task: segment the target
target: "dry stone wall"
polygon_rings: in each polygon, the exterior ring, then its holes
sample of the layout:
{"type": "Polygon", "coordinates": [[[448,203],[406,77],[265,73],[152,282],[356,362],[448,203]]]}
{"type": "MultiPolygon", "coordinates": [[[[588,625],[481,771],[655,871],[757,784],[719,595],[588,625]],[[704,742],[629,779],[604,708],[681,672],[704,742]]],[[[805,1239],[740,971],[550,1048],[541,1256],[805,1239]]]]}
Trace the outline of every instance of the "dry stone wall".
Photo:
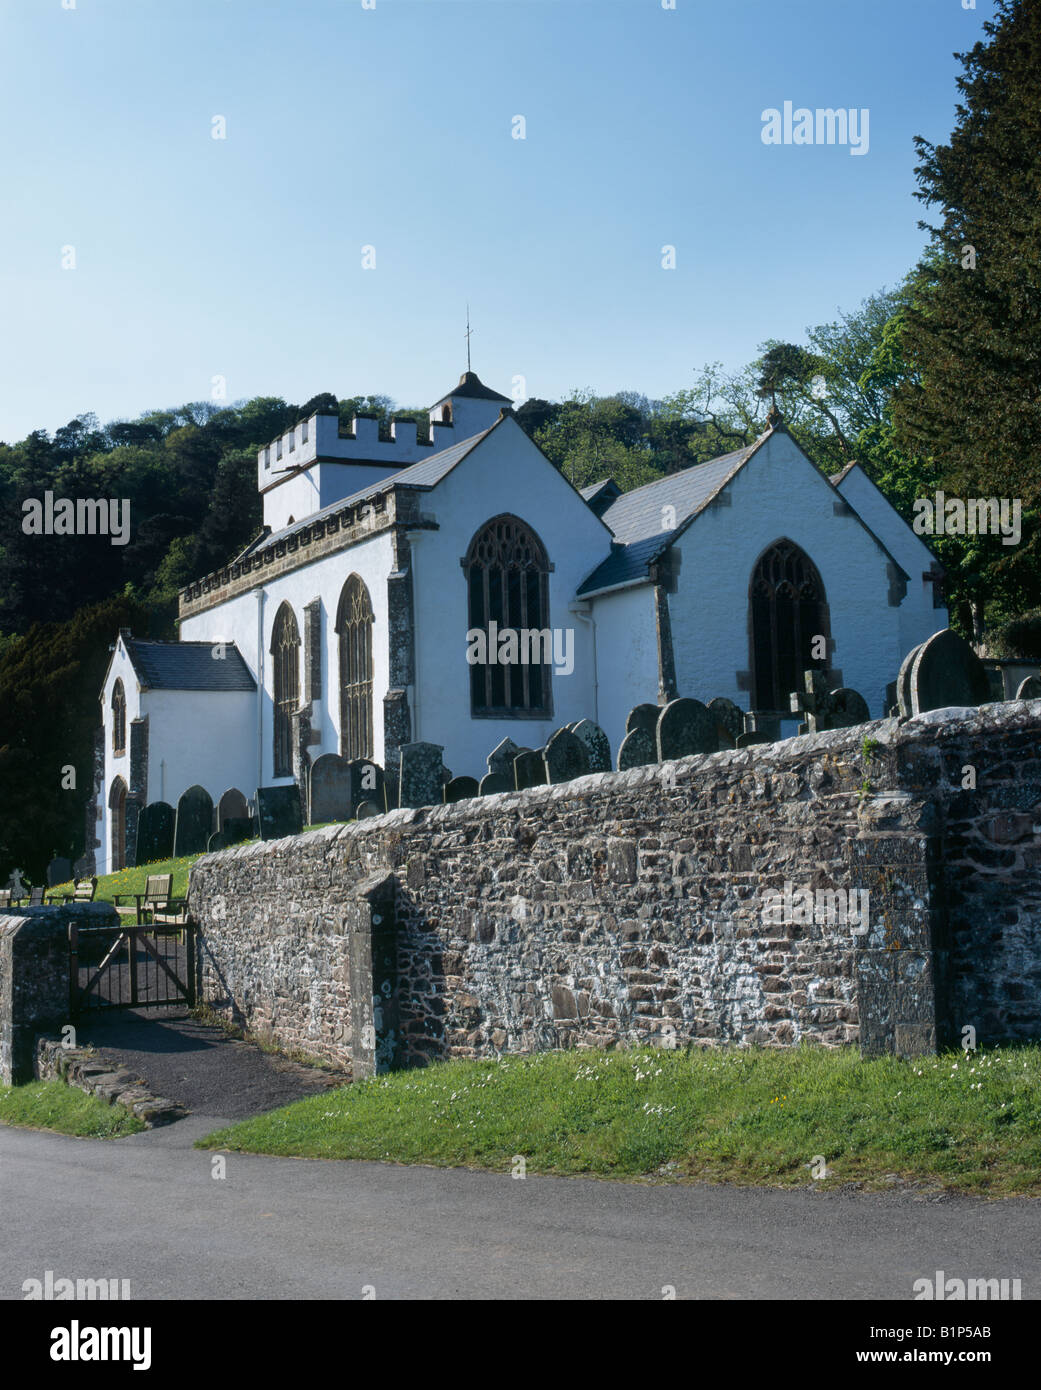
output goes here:
{"type": "Polygon", "coordinates": [[[193,915],[200,924],[204,998],[248,1027],[362,1073],[447,1056],[653,1041],[664,1044],[856,1042],[868,1053],[917,1054],[957,1040],[970,1024],[981,1042],[1041,1036],[1041,702],[1014,702],[875,723],[434,807],[408,809],[283,840],[241,846],[197,860],[189,888],[193,915]],[[867,916],[840,920],[850,893],[869,893],[867,916]]]}

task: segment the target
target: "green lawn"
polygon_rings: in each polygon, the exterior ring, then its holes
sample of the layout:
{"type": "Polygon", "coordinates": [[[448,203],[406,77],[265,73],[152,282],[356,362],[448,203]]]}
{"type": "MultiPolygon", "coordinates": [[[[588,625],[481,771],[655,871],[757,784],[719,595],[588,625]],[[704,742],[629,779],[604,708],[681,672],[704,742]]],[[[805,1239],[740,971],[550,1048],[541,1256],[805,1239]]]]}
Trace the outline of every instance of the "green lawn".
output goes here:
{"type": "MultiPolygon", "coordinates": [[[[172,891],[175,897],[183,897],[187,891],[189,868],[201,855],[197,854],[174,859],[169,859],[127,869],[99,877],[94,901],[112,902],[115,894],[144,893],[146,878],[151,875],[173,873],[172,891]]],[[[75,884],[70,882],[47,890],[48,895],[73,891],[75,884]]]]}
{"type": "Polygon", "coordinates": [[[47,1081],[12,1087],[0,1085],[0,1123],[55,1131],[64,1134],[95,1138],[114,1138],[143,1131],[147,1126],[123,1106],[116,1103],[111,1104],[61,1081],[47,1081]]]}
{"type": "Polygon", "coordinates": [[[511,1171],[515,1156],[525,1157],[528,1172],[674,1181],[697,1180],[789,1186],[815,1181],[811,1166],[820,1155],[826,1164],[825,1188],[855,1182],[881,1189],[900,1179],[986,1196],[1041,1195],[1041,1046],[904,1061],[888,1058],[864,1061],[854,1049],[734,1050],[563,1052],[481,1061],[456,1061],[373,1078],[240,1123],[198,1141],[198,1147],[294,1156],[380,1160],[511,1171]]]}

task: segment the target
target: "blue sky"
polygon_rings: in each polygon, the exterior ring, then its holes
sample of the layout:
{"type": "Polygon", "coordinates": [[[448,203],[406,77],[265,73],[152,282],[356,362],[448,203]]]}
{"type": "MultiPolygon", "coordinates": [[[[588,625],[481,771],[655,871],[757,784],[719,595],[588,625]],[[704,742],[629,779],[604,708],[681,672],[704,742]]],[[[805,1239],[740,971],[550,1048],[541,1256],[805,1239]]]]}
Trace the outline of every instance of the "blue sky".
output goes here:
{"type": "Polygon", "coordinates": [[[3,209],[0,230],[0,439],[11,441],[93,409],[104,421],[211,396],[213,377],[223,377],[228,398],[384,392],[403,405],[430,405],[465,369],[465,304],[471,304],[473,368],[507,395],[519,375],[529,395],[558,398],[575,388],[665,395],[688,385],[705,361],[740,368],[768,336],[793,340],[907,272],[923,245],[913,179],[915,133],[943,142],[954,123],[956,59],[980,37],[992,0],[964,10],[962,0],[677,0],[673,11],[656,0],[374,0],[141,0],[0,1],[3,209]],[[764,145],[761,113],[788,100],[798,106],[870,109],[870,148],[764,145]],[[663,245],[676,246],[676,269],[661,268],[663,245]],[[526,139],[511,138],[514,116],[525,116],[526,139]],[[226,140],[211,138],[215,116],[226,118],[226,140]],[[362,269],[362,246],[375,247],[375,268],[362,269]],[[61,268],[65,246],[75,247],[75,269],[61,268]]]}

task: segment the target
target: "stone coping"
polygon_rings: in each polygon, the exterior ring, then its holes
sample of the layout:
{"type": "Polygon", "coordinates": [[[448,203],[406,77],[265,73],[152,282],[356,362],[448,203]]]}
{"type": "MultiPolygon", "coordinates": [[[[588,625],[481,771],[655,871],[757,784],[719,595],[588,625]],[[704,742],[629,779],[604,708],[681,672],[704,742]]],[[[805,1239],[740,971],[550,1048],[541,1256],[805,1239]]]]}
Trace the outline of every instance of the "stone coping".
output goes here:
{"type": "Polygon", "coordinates": [[[418,823],[437,826],[469,821],[476,813],[491,813],[611,794],[661,783],[670,786],[702,776],[711,769],[732,766],[781,768],[815,753],[823,755],[858,751],[868,738],[883,748],[893,749],[920,740],[931,742],[943,731],[957,737],[1000,728],[1016,729],[1037,725],[1041,750],[1041,700],[995,702],[976,707],[946,707],[904,719],[891,717],[846,728],[791,737],[770,743],[695,755],[627,770],[587,774],[567,782],[493,794],[448,804],[398,809],[358,821],[334,825],[275,840],[253,841],[199,857],[190,871],[227,858],[276,855],[288,844],[330,844],[383,831],[404,829],[418,823]]]}

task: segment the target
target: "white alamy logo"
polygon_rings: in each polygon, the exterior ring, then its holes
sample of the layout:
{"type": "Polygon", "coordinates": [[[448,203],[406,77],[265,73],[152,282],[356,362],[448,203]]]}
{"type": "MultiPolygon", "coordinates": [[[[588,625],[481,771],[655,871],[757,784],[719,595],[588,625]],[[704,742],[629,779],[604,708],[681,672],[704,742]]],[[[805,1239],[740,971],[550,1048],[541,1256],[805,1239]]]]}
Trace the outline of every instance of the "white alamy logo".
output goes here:
{"type": "Polygon", "coordinates": [[[849,925],[854,935],[865,935],[869,928],[869,890],[857,889],[813,889],[808,887],[796,889],[790,881],[786,881],[783,890],[769,890],[763,894],[762,918],[764,925],[849,925]]]}
{"type": "Polygon", "coordinates": [[[489,622],[487,629],[469,629],[466,635],[467,645],[466,659],[470,665],[554,665],[560,675],[570,675],[574,669],[574,629],[524,629],[500,628],[494,619],[489,622]]]}
{"type": "Polygon", "coordinates": [[[768,145],[849,145],[851,155],[866,155],[869,150],[869,108],[843,108],[795,108],[792,101],[784,101],[782,110],[767,108],[762,113],[761,141],[768,145]]]}
{"type": "Polygon", "coordinates": [[[22,1289],[26,1296],[25,1301],[70,1301],[99,1300],[110,1301],[131,1299],[129,1279],[107,1278],[79,1278],[55,1277],[53,1270],[46,1270],[43,1279],[29,1278],[23,1282],[22,1289]]]}
{"type": "Polygon", "coordinates": [[[934,498],[916,498],[913,505],[915,515],[911,526],[916,534],[969,535],[1001,535],[1003,545],[1017,545],[1021,538],[1021,499],[975,498],[963,499],[946,497],[942,491],[937,491],[934,498]]]}
{"type": "Polygon", "coordinates": [[[112,545],[127,545],[130,532],[130,499],[55,498],[53,492],[47,490],[42,498],[29,498],[23,502],[22,532],[28,535],[108,535],[112,545]]]}
{"type": "Polygon", "coordinates": [[[946,1278],[944,1271],[936,1271],[934,1279],[920,1278],[913,1283],[915,1301],[939,1300],[944,1301],[977,1301],[982,1300],[1005,1301],[1018,1301],[1022,1299],[1020,1279],[999,1278],[946,1278]]]}

